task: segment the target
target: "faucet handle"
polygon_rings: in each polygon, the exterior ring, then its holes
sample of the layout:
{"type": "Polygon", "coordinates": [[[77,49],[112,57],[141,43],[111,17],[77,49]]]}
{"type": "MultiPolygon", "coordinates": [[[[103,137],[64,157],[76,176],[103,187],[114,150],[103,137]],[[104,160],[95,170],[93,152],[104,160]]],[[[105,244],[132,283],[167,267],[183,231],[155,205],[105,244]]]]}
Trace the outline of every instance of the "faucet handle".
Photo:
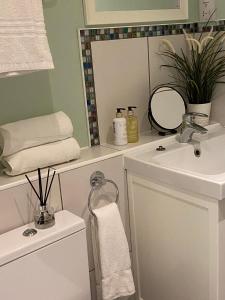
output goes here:
{"type": "Polygon", "coordinates": [[[183,121],[187,121],[192,122],[194,121],[195,117],[203,117],[207,118],[208,116],[207,114],[195,112],[191,112],[189,113],[185,113],[183,116],[183,121]]]}

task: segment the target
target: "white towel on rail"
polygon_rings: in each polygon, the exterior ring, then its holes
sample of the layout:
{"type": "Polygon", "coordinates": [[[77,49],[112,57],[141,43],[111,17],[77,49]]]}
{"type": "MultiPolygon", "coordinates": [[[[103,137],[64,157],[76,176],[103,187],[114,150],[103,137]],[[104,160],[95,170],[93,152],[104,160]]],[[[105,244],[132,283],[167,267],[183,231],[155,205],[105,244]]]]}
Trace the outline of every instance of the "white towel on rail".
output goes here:
{"type": "Polygon", "coordinates": [[[42,0],[1,0],[0,3],[0,77],[4,77],[18,75],[34,71],[54,68],[52,59],[47,39],[43,13],[42,0]]]}
{"type": "Polygon", "coordinates": [[[0,154],[3,156],[8,156],[13,154],[21,150],[44,144],[50,143],[72,137],[73,133],[73,127],[72,123],[70,119],[64,112],[60,111],[61,112],[54,113],[47,115],[21,120],[16,122],[10,123],[0,126],[0,154]]]}
{"type": "Polygon", "coordinates": [[[100,262],[102,285],[102,296],[103,300],[111,300],[119,297],[128,296],[134,294],[135,290],[131,268],[131,264],[129,252],[129,248],[124,229],[119,212],[118,207],[114,202],[106,206],[93,210],[97,218],[98,234],[100,257],[100,262]]]}
{"type": "Polygon", "coordinates": [[[8,175],[13,176],[32,171],[38,168],[42,168],[70,161],[76,159],[80,158],[80,146],[74,138],[70,138],[64,140],[35,147],[23,150],[19,152],[9,156],[2,158],[1,162],[5,168],[5,169],[2,171],[8,175]]]}

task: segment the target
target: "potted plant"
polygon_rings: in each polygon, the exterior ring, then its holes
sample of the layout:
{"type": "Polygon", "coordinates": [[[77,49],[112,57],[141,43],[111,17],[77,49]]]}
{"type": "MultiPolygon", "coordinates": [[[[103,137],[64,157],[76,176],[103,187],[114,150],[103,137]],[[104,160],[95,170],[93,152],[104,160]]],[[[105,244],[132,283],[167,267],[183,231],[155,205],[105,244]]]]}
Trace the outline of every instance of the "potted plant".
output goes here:
{"type": "MultiPolygon", "coordinates": [[[[191,35],[187,33],[183,30],[188,46],[187,54],[181,48],[181,54],[177,54],[173,45],[169,40],[163,38],[162,42],[166,47],[160,54],[168,60],[162,67],[169,68],[171,71],[172,82],[168,83],[169,86],[179,89],[184,98],[188,104],[188,112],[199,112],[207,114],[209,116],[211,108],[211,102],[215,94],[215,90],[218,84],[224,84],[225,68],[225,51],[223,47],[225,39],[225,32],[217,32],[213,33],[213,26],[206,36],[202,33],[197,40],[191,35]]],[[[200,118],[197,122],[204,126],[208,124],[209,118],[207,120],[200,118]]]]}

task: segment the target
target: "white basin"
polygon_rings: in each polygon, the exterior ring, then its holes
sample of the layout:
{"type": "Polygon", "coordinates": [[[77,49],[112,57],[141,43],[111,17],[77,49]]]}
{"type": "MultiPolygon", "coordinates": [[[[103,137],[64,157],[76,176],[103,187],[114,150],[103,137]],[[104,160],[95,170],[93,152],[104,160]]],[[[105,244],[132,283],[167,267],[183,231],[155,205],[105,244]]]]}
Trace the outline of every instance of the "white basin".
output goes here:
{"type": "Polygon", "coordinates": [[[224,134],[201,142],[199,145],[188,145],[184,147],[178,145],[169,147],[165,153],[153,156],[153,161],[163,166],[186,171],[200,174],[205,175],[217,175],[225,173],[225,132],[224,134]],[[200,157],[195,156],[194,150],[200,150],[200,157]]]}
{"type": "Polygon", "coordinates": [[[149,177],[153,180],[162,182],[171,185],[179,189],[183,189],[200,194],[209,196],[218,200],[221,200],[225,198],[225,128],[218,124],[209,126],[209,132],[205,135],[194,135],[193,139],[200,141],[196,145],[188,144],[181,144],[173,137],[169,138],[157,143],[150,144],[150,148],[143,149],[132,154],[126,155],[125,160],[125,167],[128,169],[145,177],[149,177]],[[194,154],[194,150],[200,146],[201,156],[197,158],[194,154]],[[164,146],[166,150],[162,152],[156,151],[156,147],[160,145],[164,146]]]}

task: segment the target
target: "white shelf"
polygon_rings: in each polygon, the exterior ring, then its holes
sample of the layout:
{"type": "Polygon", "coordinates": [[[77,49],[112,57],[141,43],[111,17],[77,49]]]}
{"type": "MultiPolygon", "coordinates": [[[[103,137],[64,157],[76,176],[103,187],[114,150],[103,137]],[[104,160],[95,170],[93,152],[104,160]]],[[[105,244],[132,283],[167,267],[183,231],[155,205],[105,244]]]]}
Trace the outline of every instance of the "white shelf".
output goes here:
{"type": "MultiPolygon", "coordinates": [[[[106,144],[99,146],[83,148],[81,151],[81,158],[77,160],[62,164],[52,167],[56,170],[56,175],[67,171],[85,166],[91,164],[114,157],[122,155],[130,151],[136,150],[152,142],[166,138],[169,136],[164,137],[160,136],[155,132],[151,131],[146,133],[141,134],[140,138],[138,143],[134,143],[123,146],[116,146],[112,144],[106,144]]],[[[20,185],[28,183],[23,173],[22,175],[12,177],[5,175],[0,175],[0,191],[2,191],[20,185]]],[[[37,172],[29,172],[29,178],[33,181],[38,180],[37,172]]],[[[47,177],[47,169],[42,171],[42,178],[47,177]]]]}

